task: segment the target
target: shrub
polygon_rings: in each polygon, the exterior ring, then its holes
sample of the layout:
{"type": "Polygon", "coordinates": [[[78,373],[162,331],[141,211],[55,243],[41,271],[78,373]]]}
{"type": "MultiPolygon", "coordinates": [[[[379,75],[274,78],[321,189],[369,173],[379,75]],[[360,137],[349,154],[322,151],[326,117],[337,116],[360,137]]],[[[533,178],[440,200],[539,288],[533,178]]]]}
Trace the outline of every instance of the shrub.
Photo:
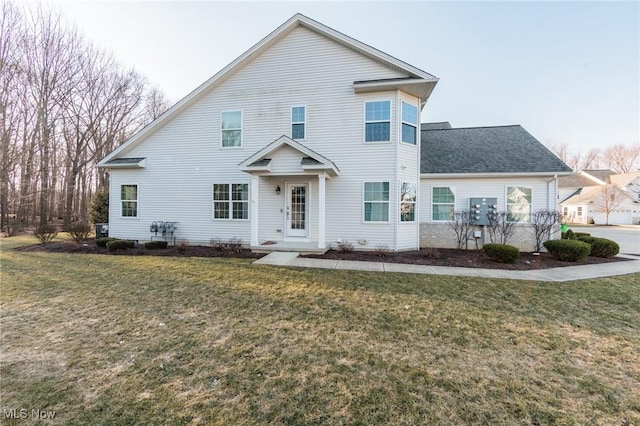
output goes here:
{"type": "Polygon", "coordinates": [[[580,236],[576,238],[578,240],[586,243],[592,245],[595,239],[595,238],[588,235],[584,236],[580,236]]]}
{"type": "Polygon", "coordinates": [[[135,244],[134,241],[128,240],[123,240],[115,239],[117,240],[109,241],[106,245],[107,249],[110,251],[121,250],[125,250],[130,248],[134,248],[135,244]]]}
{"type": "Polygon", "coordinates": [[[167,247],[168,243],[167,241],[151,241],[144,243],[145,250],[146,249],[150,250],[159,249],[164,249],[167,247]]]}
{"type": "Polygon", "coordinates": [[[108,223],[109,219],[109,193],[107,189],[99,189],[92,197],[89,209],[89,215],[91,222],[95,224],[100,223],[108,223]]]}
{"type": "Polygon", "coordinates": [[[575,232],[574,234],[576,238],[585,237],[590,237],[591,235],[590,233],[582,232],[575,232]]]}
{"type": "Polygon", "coordinates": [[[549,240],[544,243],[544,247],[551,253],[554,258],[563,261],[573,262],[582,261],[588,256],[591,250],[591,246],[583,241],[575,240],[549,240]]]}
{"type": "Polygon", "coordinates": [[[43,244],[51,242],[57,235],[58,231],[55,225],[51,224],[45,224],[43,225],[37,226],[33,232],[34,236],[43,244]]]}
{"type": "Polygon", "coordinates": [[[223,240],[219,238],[212,238],[210,241],[210,245],[214,248],[220,251],[224,251],[226,248],[226,242],[223,240]]]}
{"type": "Polygon", "coordinates": [[[502,244],[498,244],[492,243],[484,245],[483,249],[485,253],[490,257],[502,263],[514,263],[518,261],[520,257],[520,251],[515,247],[510,245],[502,244]]]}
{"type": "Polygon", "coordinates": [[[606,258],[615,257],[619,252],[620,248],[618,244],[614,241],[608,239],[602,238],[596,238],[594,242],[591,245],[591,256],[606,258]]]}
{"type": "Polygon", "coordinates": [[[99,248],[100,247],[106,248],[108,243],[111,241],[115,241],[119,239],[111,237],[110,237],[104,237],[96,239],[96,244],[99,248]]]}
{"type": "Polygon", "coordinates": [[[607,258],[613,257],[619,253],[619,245],[614,241],[607,239],[603,238],[599,238],[588,236],[584,236],[579,238],[580,241],[590,244],[591,248],[590,256],[598,257],[607,258]]]}
{"type": "Polygon", "coordinates": [[[569,229],[562,235],[562,239],[573,240],[577,238],[574,232],[570,229],[569,229]]]}
{"type": "Polygon", "coordinates": [[[341,252],[346,253],[352,252],[354,248],[352,243],[346,240],[340,240],[342,241],[338,242],[338,247],[341,252]]]}
{"type": "Polygon", "coordinates": [[[88,239],[92,229],[90,224],[86,222],[74,222],[69,225],[68,232],[73,239],[77,244],[81,244],[88,239]]]}
{"type": "Polygon", "coordinates": [[[242,252],[242,239],[238,238],[230,238],[227,243],[228,250],[234,253],[238,253],[242,252]]]}
{"type": "Polygon", "coordinates": [[[432,259],[440,259],[441,257],[440,251],[436,248],[424,248],[423,250],[422,248],[422,253],[425,258],[432,259]]]}
{"type": "Polygon", "coordinates": [[[186,251],[189,246],[189,241],[185,239],[181,240],[179,240],[175,243],[175,247],[176,251],[183,253],[186,252],[186,251]]]}
{"type": "Polygon", "coordinates": [[[387,257],[390,253],[390,251],[388,245],[381,243],[376,245],[376,247],[374,251],[377,256],[383,258],[387,257]]]}

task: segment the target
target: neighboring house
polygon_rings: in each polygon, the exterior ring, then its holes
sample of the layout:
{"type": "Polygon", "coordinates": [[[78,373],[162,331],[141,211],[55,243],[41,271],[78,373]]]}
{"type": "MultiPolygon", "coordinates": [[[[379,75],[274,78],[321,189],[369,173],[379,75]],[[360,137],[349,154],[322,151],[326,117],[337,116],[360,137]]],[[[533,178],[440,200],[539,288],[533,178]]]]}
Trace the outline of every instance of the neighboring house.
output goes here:
{"type": "MultiPolygon", "coordinates": [[[[433,188],[452,188],[455,209],[468,207],[468,196],[499,197],[498,205],[505,209],[555,208],[556,193],[554,176],[568,169],[556,158],[554,165],[542,145],[517,125],[502,128],[441,130],[456,137],[460,157],[475,160],[475,166],[456,167],[440,142],[447,139],[436,131],[420,130],[419,115],[439,79],[430,74],[323,25],[298,13],[102,160],[97,166],[110,170],[110,207],[109,236],[143,241],[163,235],[162,228],[150,230],[152,223],[170,222],[175,228],[165,227],[165,235],[200,245],[214,239],[236,238],[255,249],[268,250],[289,249],[322,251],[343,241],[349,241],[358,249],[412,250],[429,241],[424,232],[443,223],[451,199],[446,189],[440,194],[437,221],[433,221],[433,188]],[[522,200],[510,200],[515,190],[522,192],[522,200]],[[439,160],[445,171],[431,169],[439,160]],[[519,155],[517,161],[505,152],[519,155]]],[[[449,127],[446,122],[434,127],[449,127]]]]}
{"type": "Polygon", "coordinates": [[[640,224],[640,171],[620,174],[616,174],[610,170],[583,170],[569,176],[564,177],[559,180],[560,196],[560,206],[567,223],[580,224],[608,224],[613,225],[640,224]]]}
{"type": "MultiPolygon", "coordinates": [[[[420,202],[421,246],[455,247],[455,237],[448,224],[452,211],[471,210],[472,200],[485,200],[499,212],[508,212],[518,223],[514,236],[509,242],[523,250],[533,249],[534,242],[530,222],[532,213],[540,209],[556,210],[558,193],[557,185],[558,177],[571,173],[571,169],[541,143],[519,125],[452,129],[447,125],[429,123],[422,125],[422,136],[420,202]]],[[[482,225],[477,227],[486,243],[488,239],[482,225]]]]}

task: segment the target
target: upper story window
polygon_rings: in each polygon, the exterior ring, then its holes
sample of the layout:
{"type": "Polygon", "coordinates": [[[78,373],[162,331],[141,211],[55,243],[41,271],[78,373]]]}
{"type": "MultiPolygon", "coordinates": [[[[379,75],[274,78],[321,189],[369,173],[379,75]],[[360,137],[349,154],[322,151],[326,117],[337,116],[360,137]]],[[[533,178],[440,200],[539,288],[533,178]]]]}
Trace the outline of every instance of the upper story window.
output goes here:
{"type": "Polygon", "coordinates": [[[418,108],[416,106],[408,103],[402,102],[402,135],[401,140],[403,142],[416,145],[417,143],[418,108]]]}
{"type": "Polygon", "coordinates": [[[121,217],[137,217],[138,191],[138,185],[121,185],[121,217]]]}
{"type": "Polygon", "coordinates": [[[292,139],[297,140],[305,140],[306,124],[306,110],[305,106],[295,106],[291,108],[291,135],[292,139]]]}
{"type": "Polygon", "coordinates": [[[242,111],[226,111],[221,113],[221,147],[238,147],[242,146],[242,111]]]}
{"type": "Polygon", "coordinates": [[[364,222],[389,222],[389,182],[364,182],[364,222]]]}
{"type": "Polygon", "coordinates": [[[532,193],[532,189],[527,187],[514,186],[512,187],[507,187],[507,208],[508,220],[512,222],[530,222],[532,193]]]}
{"type": "Polygon", "coordinates": [[[391,115],[391,101],[373,101],[371,102],[365,102],[365,142],[386,142],[390,141],[391,115]]]}

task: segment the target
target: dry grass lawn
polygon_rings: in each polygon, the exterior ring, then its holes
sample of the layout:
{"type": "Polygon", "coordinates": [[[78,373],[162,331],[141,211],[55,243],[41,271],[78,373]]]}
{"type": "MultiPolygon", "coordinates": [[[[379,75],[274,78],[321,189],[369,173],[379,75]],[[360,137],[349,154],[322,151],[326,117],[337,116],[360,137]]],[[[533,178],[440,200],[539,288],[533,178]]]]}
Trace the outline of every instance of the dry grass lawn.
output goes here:
{"type": "Polygon", "coordinates": [[[10,247],[34,242],[27,238],[1,240],[0,357],[2,424],[35,424],[32,409],[56,412],[45,424],[361,424],[376,424],[609,425],[640,424],[640,274],[565,283],[554,283],[328,270],[305,270],[252,265],[246,260],[79,255],[15,252],[10,247]],[[23,409],[27,419],[9,419],[23,409]]]}

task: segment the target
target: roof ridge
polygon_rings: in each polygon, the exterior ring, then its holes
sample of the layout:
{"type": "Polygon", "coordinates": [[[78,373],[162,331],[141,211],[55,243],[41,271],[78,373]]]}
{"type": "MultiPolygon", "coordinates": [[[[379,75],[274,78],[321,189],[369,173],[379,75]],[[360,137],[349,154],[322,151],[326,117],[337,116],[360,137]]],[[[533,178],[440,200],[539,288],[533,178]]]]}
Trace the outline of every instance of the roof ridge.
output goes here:
{"type": "MultiPolygon", "coordinates": [[[[494,128],[517,127],[523,127],[519,124],[514,124],[510,125],[506,125],[486,126],[480,126],[462,127],[458,127],[446,129],[424,129],[421,131],[438,131],[443,130],[441,131],[462,130],[471,129],[494,128]]],[[[423,124],[431,124],[444,123],[442,122],[433,122],[429,123],[420,123],[423,124]]]]}

